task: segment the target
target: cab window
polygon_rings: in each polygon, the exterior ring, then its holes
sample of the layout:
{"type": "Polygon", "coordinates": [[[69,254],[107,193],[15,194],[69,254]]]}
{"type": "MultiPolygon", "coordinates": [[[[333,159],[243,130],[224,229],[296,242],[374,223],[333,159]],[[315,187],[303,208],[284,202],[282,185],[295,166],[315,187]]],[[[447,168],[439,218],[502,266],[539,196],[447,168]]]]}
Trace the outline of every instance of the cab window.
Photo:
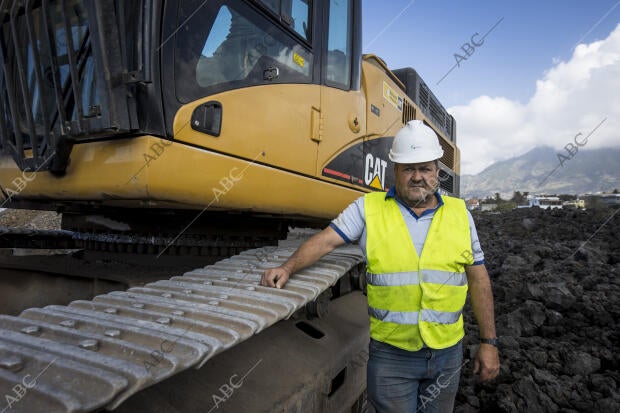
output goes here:
{"type": "Polygon", "coordinates": [[[286,24],[290,25],[294,31],[307,41],[311,41],[310,34],[310,13],[311,9],[310,4],[310,0],[260,0],[260,2],[270,9],[274,13],[283,19],[286,24]]]}
{"type": "Polygon", "coordinates": [[[351,50],[352,46],[351,11],[351,0],[330,0],[328,42],[327,61],[325,78],[328,85],[344,89],[349,89],[351,76],[351,50]]]}
{"type": "MultiPolygon", "coordinates": [[[[302,42],[274,19],[269,18],[254,8],[240,1],[223,1],[207,2],[204,7],[199,8],[201,1],[184,0],[179,15],[179,22],[187,21],[177,34],[175,53],[175,81],[178,98],[182,101],[190,101],[206,95],[226,90],[249,86],[274,83],[312,83],[313,55],[308,45],[302,42]],[[195,16],[187,18],[193,12],[195,16]]],[[[278,1],[264,2],[282,7],[278,1]]],[[[306,11],[306,19],[310,12],[306,11]]]]}

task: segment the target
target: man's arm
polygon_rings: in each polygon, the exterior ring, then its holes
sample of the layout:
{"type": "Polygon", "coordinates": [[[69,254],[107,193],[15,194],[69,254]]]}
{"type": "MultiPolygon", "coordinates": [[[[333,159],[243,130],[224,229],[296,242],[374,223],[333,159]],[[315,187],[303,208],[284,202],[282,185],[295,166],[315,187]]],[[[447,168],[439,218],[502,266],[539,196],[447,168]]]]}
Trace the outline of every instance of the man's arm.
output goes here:
{"type": "Polygon", "coordinates": [[[339,246],[345,243],[344,239],[331,227],[328,227],[313,236],[300,246],[295,252],[282,266],[266,270],[263,275],[261,281],[261,285],[279,288],[283,287],[289,279],[290,275],[312,264],[339,246]]]}
{"type": "MultiPolygon", "coordinates": [[[[494,306],[490,280],[485,265],[474,265],[466,267],[466,270],[472,306],[479,328],[480,334],[480,338],[495,338],[496,334],[494,316],[494,306]]],[[[494,379],[499,373],[500,364],[498,350],[495,346],[488,344],[481,343],[474,361],[474,374],[479,373],[481,382],[494,379]]]]}

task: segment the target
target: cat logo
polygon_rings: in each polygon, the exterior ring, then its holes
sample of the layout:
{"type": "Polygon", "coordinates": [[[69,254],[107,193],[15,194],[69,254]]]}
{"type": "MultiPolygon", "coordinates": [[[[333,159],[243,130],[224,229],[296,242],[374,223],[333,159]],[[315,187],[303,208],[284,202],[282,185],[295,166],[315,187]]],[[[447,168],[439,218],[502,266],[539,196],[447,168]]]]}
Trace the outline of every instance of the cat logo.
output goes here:
{"type": "Polygon", "coordinates": [[[385,178],[385,173],[387,165],[387,161],[383,160],[378,157],[374,157],[371,153],[367,153],[365,160],[365,171],[364,176],[365,184],[373,188],[380,190],[384,190],[385,178]]]}

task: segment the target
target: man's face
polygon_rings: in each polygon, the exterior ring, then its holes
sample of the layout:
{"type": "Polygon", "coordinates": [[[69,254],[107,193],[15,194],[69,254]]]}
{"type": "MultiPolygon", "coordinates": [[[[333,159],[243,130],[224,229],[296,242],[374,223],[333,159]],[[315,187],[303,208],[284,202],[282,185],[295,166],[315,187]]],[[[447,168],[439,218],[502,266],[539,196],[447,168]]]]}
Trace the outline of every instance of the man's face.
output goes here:
{"type": "Polygon", "coordinates": [[[396,190],[401,200],[411,207],[424,206],[425,203],[431,199],[437,189],[439,181],[439,170],[433,160],[429,162],[408,164],[395,164],[396,190]]]}

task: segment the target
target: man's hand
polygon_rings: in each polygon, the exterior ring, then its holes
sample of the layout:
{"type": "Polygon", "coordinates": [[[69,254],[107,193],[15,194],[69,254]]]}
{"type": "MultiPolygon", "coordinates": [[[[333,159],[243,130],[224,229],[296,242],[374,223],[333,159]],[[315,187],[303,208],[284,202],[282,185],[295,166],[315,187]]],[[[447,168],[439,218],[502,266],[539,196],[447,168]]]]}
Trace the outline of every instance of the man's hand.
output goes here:
{"type": "Polygon", "coordinates": [[[345,242],[343,238],[331,227],[327,228],[313,236],[300,246],[287,261],[282,266],[266,270],[261,279],[260,284],[264,286],[283,288],[292,274],[312,264],[345,242]]]}
{"type": "Polygon", "coordinates": [[[479,373],[481,382],[489,381],[497,377],[500,370],[500,366],[498,350],[496,347],[490,344],[480,343],[477,353],[474,360],[474,375],[479,373]]]}
{"type": "Polygon", "coordinates": [[[287,282],[290,276],[290,272],[282,266],[278,267],[272,268],[265,271],[261,279],[261,285],[265,286],[274,287],[279,289],[283,287],[287,282]]]}

